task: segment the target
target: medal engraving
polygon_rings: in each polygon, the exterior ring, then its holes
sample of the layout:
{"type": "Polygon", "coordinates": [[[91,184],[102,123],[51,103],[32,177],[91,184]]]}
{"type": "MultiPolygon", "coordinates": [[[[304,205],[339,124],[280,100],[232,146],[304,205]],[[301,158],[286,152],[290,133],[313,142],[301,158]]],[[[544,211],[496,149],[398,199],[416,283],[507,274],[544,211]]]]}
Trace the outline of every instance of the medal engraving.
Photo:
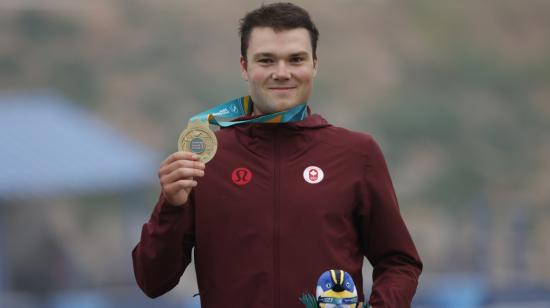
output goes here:
{"type": "Polygon", "coordinates": [[[178,150],[180,151],[191,152],[200,156],[200,162],[206,163],[213,158],[217,150],[217,140],[213,131],[211,131],[207,122],[199,121],[193,121],[188,124],[188,126],[180,135],[178,142],[178,150]]]}

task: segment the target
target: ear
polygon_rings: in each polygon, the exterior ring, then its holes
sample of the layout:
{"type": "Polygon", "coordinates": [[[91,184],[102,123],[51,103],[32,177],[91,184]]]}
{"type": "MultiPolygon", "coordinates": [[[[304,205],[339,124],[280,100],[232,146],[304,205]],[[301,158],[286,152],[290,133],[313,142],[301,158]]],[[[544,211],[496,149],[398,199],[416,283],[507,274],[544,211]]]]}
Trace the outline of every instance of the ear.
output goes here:
{"type": "Polygon", "coordinates": [[[243,56],[241,54],[240,59],[240,65],[241,75],[243,79],[243,80],[248,81],[249,78],[247,68],[247,63],[243,56]]]}
{"type": "Polygon", "coordinates": [[[319,64],[319,62],[318,58],[317,58],[313,60],[313,77],[315,77],[316,76],[319,64]]]}

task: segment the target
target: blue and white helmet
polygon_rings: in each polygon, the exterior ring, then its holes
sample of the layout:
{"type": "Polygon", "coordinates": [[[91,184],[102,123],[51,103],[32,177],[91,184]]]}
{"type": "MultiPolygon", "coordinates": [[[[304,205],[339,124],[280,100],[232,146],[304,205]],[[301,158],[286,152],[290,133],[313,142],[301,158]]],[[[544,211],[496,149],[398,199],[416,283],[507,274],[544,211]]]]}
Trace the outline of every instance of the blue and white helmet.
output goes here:
{"type": "Polygon", "coordinates": [[[354,282],[350,274],[342,270],[330,270],[323,273],[320,277],[317,284],[316,293],[317,302],[319,303],[319,307],[324,308],[357,308],[358,299],[357,292],[354,282]]]}

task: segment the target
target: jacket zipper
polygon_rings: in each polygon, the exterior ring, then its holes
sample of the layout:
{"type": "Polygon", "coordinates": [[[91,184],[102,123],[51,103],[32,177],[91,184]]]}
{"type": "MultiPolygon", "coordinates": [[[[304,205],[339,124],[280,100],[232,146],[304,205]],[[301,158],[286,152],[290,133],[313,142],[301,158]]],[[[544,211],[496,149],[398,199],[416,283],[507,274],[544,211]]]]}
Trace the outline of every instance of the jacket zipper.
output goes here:
{"type": "Polygon", "coordinates": [[[274,238],[274,254],[273,258],[274,284],[274,307],[280,307],[280,299],[279,295],[280,291],[280,284],[279,261],[279,228],[280,210],[279,206],[280,200],[280,160],[279,129],[275,127],[274,142],[274,160],[275,164],[274,169],[274,196],[273,201],[274,207],[273,211],[274,215],[274,230],[273,234],[274,238]]]}

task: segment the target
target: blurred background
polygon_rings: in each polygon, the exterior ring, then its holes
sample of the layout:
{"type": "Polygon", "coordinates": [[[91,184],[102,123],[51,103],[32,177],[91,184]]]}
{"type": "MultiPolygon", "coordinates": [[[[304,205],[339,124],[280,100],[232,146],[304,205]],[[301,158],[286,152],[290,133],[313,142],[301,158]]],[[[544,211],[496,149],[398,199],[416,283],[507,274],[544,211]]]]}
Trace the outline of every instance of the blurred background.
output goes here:
{"type": "MultiPolygon", "coordinates": [[[[142,294],[134,281],[130,252],[138,241],[142,224],[147,221],[158,196],[157,167],[166,155],[176,150],[176,139],[192,115],[247,92],[239,73],[238,20],[247,12],[259,6],[259,2],[238,0],[230,2],[196,1],[97,0],[93,1],[50,0],[0,0],[0,307],[200,307],[193,266],[189,266],[178,287],[155,301],[142,294]]],[[[384,149],[405,220],[426,266],[412,307],[550,307],[550,41],[550,1],[539,0],[436,1],[331,0],[295,2],[310,11],[321,33],[318,50],[320,66],[310,107],[336,125],[371,133],[384,149]]],[[[365,262],[365,275],[370,276],[371,266],[365,262]]]]}

